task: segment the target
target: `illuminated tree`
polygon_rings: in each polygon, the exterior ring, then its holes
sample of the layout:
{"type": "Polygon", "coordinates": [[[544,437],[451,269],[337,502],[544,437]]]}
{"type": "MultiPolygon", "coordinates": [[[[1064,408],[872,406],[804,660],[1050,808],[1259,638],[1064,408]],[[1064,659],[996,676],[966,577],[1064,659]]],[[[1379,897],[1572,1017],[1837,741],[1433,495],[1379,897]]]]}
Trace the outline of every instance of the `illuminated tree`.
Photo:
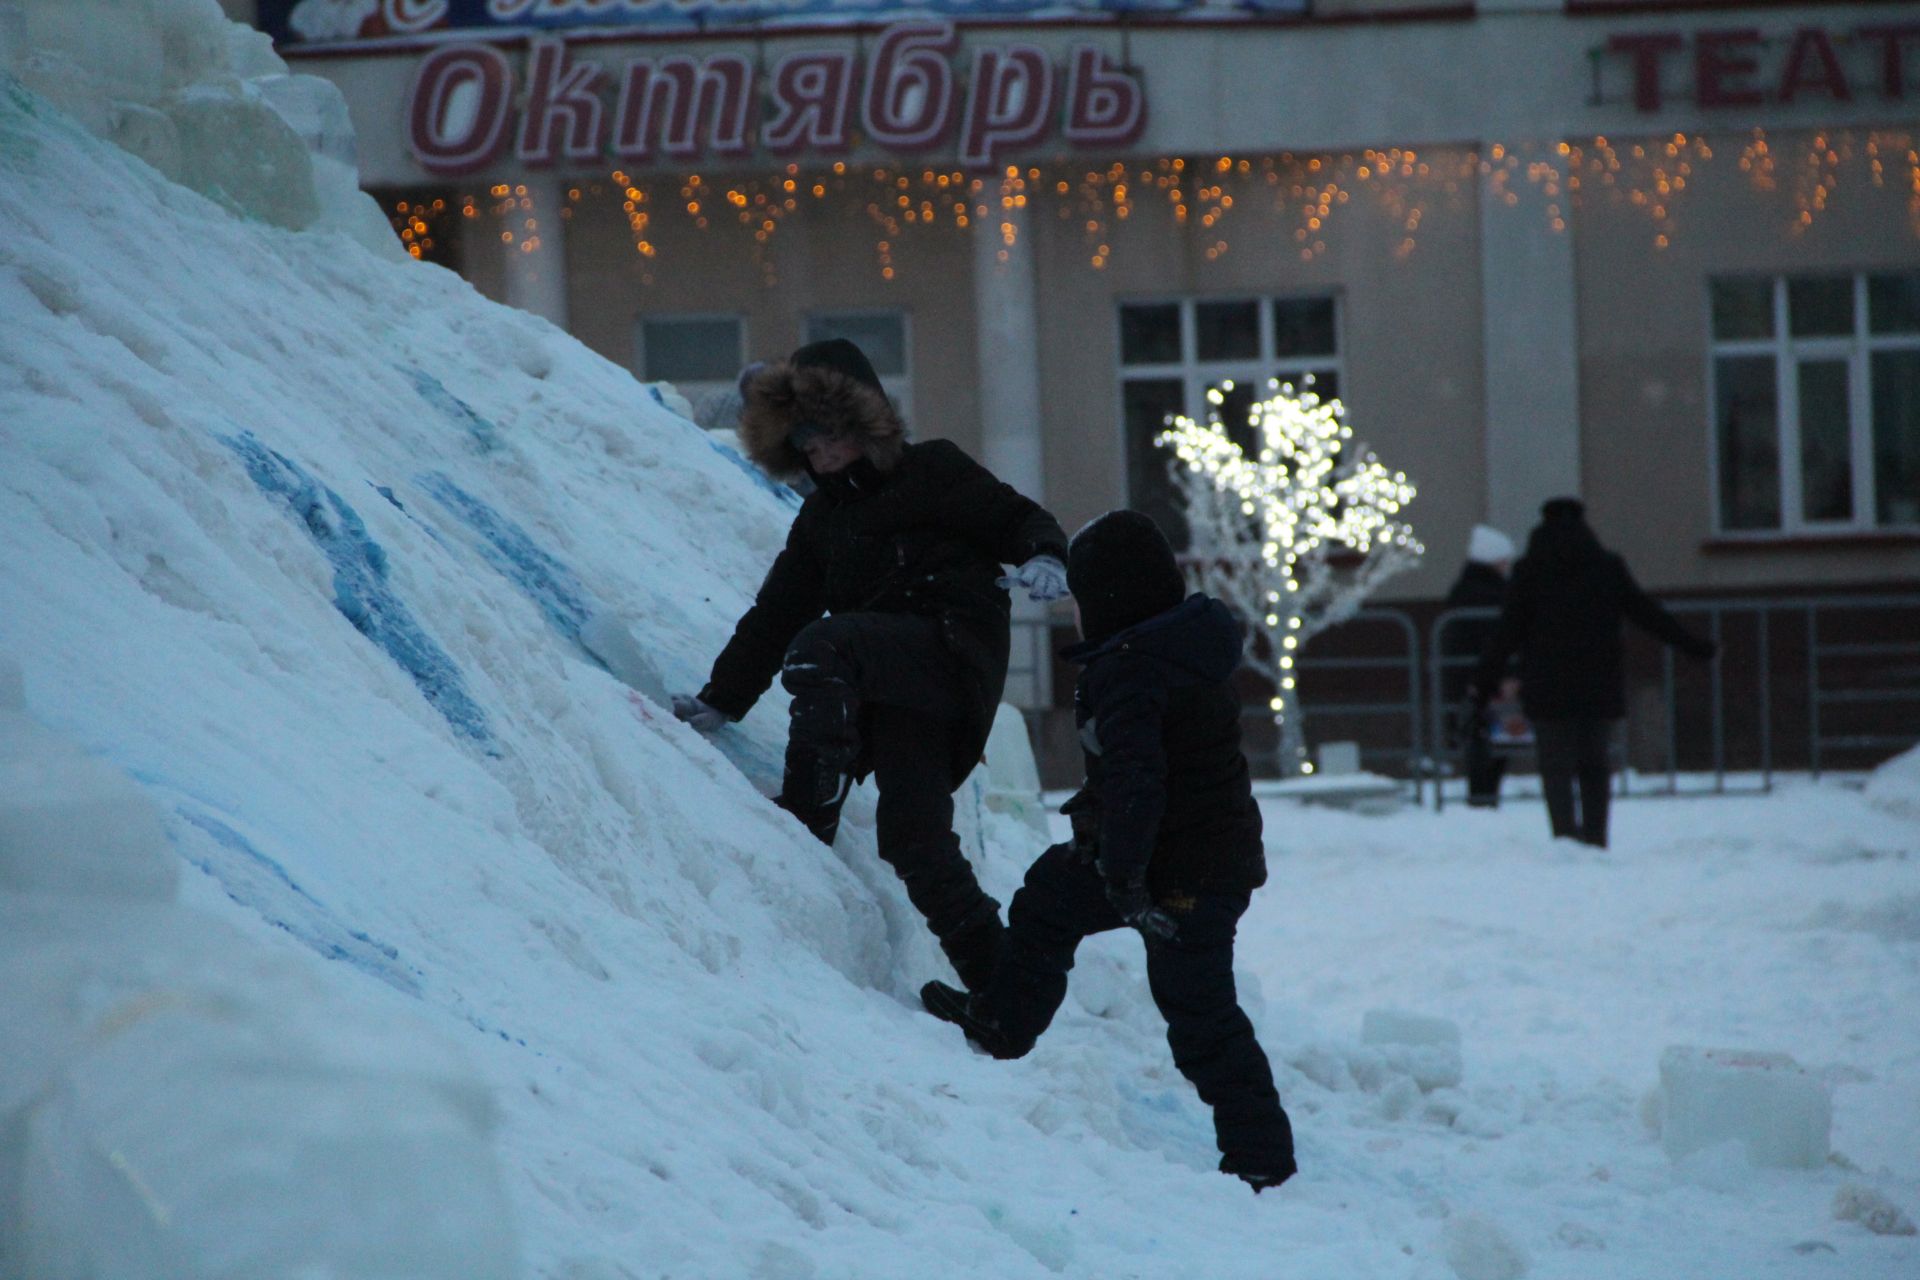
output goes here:
{"type": "Polygon", "coordinates": [[[1339,399],[1321,400],[1308,377],[1299,388],[1270,380],[1270,397],[1253,405],[1248,418],[1258,446],[1252,455],[1231,437],[1219,414],[1232,383],[1210,391],[1207,424],[1177,415],[1155,442],[1173,451],[1168,466],[1191,532],[1187,573],[1194,588],[1219,598],[1247,620],[1265,641],[1249,646],[1248,663],[1270,680],[1275,691],[1270,704],[1280,739],[1283,772],[1311,773],[1298,716],[1293,714],[1296,658],[1313,635],[1350,618],[1385,580],[1415,564],[1425,550],[1400,514],[1416,493],[1403,473],[1387,471],[1370,449],[1354,442],[1339,399]]]}

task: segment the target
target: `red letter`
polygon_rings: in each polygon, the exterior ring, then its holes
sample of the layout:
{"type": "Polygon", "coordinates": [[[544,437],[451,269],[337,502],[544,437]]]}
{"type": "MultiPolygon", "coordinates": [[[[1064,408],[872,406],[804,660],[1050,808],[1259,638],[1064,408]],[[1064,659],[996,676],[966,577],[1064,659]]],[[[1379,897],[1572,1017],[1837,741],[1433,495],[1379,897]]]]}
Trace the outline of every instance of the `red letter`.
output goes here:
{"type": "Polygon", "coordinates": [[[505,55],[490,45],[449,45],[438,48],[421,61],[409,93],[407,116],[410,149],[423,168],[436,175],[451,176],[472,173],[496,159],[506,138],[507,113],[513,74],[505,55]]]}
{"type": "Polygon", "coordinates": [[[1758,45],[1763,37],[1754,29],[1700,31],[1695,37],[1696,77],[1696,105],[1703,108],[1758,105],[1764,100],[1758,89],[1728,84],[1728,77],[1746,76],[1757,70],[1757,61],[1751,54],[1730,52],[1737,46],[1758,45]]]}
{"type": "Polygon", "coordinates": [[[1830,40],[1822,29],[1805,27],[1797,32],[1785,65],[1779,92],[1779,101],[1790,104],[1803,88],[1820,88],[1836,101],[1851,101],[1852,94],[1830,40]],[[1805,73],[1809,55],[1820,64],[1818,73],[1810,78],[1805,73]]]}
{"type": "Polygon", "coordinates": [[[1147,124],[1146,96],[1138,73],[1109,65],[1101,51],[1095,46],[1078,46],[1074,51],[1067,87],[1067,112],[1062,134],[1071,145],[1123,145],[1139,139],[1147,124]]]}
{"type": "Polygon", "coordinates": [[[999,150],[1035,143],[1045,134],[1052,102],[1054,69],[1040,50],[1023,45],[1000,50],[984,47],[977,52],[973,69],[960,158],[966,166],[990,166],[999,150]]]}
{"type": "Polygon", "coordinates": [[[651,158],[655,133],[660,134],[665,154],[679,159],[701,155],[703,126],[716,154],[743,155],[750,149],[746,134],[751,102],[751,66],[741,54],[718,54],[699,64],[687,55],[673,55],[660,60],[634,59],[626,68],[619,99],[613,149],[620,159],[637,162],[651,158]]]}
{"type": "Polygon", "coordinates": [[[776,116],[762,131],[761,144],[772,154],[787,155],[808,146],[825,153],[844,152],[849,146],[848,128],[852,74],[852,54],[842,52],[814,52],[789,55],[774,67],[770,96],[776,108],[776,116]]]}
{"type": "Polygon", "coordinates": [[[863,106],[863,125],[871,142],[895,152],[919,152],[937,146],[951,129],[956,92],[950,56],[959,42],[954,27],[946,23],[901,23],[886,29],[869,58],[863,106]]]}
{"type": "Polygon", "coordinates": [[[517,147],[519,157],[531,167],[546,167],[555,163],[557,149],[571,162],[590,163],[599,158],[602,106],[594,91],[601,69],[594,63],[582,63],[569,67],[565,44],[557,40],[532,39],[527,100],[517,147]]]}
{"type": "Polygon", "coordinates": [[[1684,41],[1680,35],[1673,33],[1614,35],[1608,41],[1609,51],[1632,56],[1634,69],[1634,100],[1636,110],[1643,113],[1657,111],[1661,104],[1660,57],[1663,53],[1683,47],[1684,41]]]}
{"type": "Polygon", "coordinates": [[[1900,100],[1904,97],[1903,46],[1905,41],[1920,34],[1920,24],[1901,24],[1861,27],[1857,33],[1861,38],[1881,40],[1882,48],[1882,94],[1889,100],[1900,100]]]}

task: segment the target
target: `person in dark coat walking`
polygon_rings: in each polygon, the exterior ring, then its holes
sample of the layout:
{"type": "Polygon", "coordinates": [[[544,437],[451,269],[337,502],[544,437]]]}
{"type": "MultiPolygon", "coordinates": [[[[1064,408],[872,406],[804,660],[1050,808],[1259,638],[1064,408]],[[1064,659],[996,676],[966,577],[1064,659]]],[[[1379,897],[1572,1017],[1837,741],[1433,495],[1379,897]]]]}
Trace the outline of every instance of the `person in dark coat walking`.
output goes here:
{"type": "MultiPolygon", "coordinates": [[[[1467,560],[1445,600],[1445,608],[1499,608],[1504,603],[1514,547],[1508,536],[1487,525],[1476,525],[1471,532],[1467,560]]],[[[1459,742],[1468,786],[1467,803],[1475,807],[1496,808],[1508,759],[1491,749],[1488,717],[1480,708],[1468,706],[1455,725],[1455,739],[1459,742]]],[[[1472,683],[1474,666],[1496,626],[1495,618],[1461,618],[1449,624],[1442,634],[1445,655],[1460,661],[1442,669],[1443,706],[1456,708],[1467,702],[1466,691],[1472,683]]]]}
{"type": "Polygon", "coordinates": [[[1250,1021],[1238,1005],[1233,976],[1233,944],[1238,921],[1267,876],[1260,818],[1240,740],[1240,700],[1228,679],[1242,660],[1243,629],[1221,603],[1200,593],[1189,596],[1168,542],[1148,516],[1116,510],[1074,536],[1067,569],[1085,640],[1064,654],[1084,667],[1075,689],[1075,712],[1088,767],[1085,784],[1063,809],[1073,821],[1073,841],[1047,849],[1031,867],[1011,904],[1005,957],[989,984],[971,996],[936,981],[922,988],[923,1004],[997,1058],[1019,1058],[1031,1050],[1063,1001],[1077,945],[1091,934],[1132,926],[1146,941],[1149,990],[1166,1023],[1174,1062],[1212,1110],[1222,1168],[1259,1190],[1282,1182],[1296,1171],[1292,1131],[1250,1021]]]}
{"type": "Polygon", "coordinates": [[[1604,549],[1585,520],[1581,502],[1566,496],[1548,501],[1511,578],[1505,606],[1474,677],[1473,700],[1482,706],[1504,673],[1510,656],[1519,653],[1522,703],[1534,725],[1539,767],[1553,835],[1571,837],[1601,848],[1607,843],[1610,772],[1609,748],[1614,723],[1625,715],[1623,619],[1694,658],[1709,661],[1718,650],[1714,642],[1694,636],[1637,585],[1621,556],[1604,549]]]}
{"type": "Polygon", "coordinates": [[[745,716],[778,672],[793,701],[779,804],[831,846],[851,782],[872,772],[878,785],[877,834],[880,855],[894,870],[964,983],[977,987],[993,971],[1003,931],[998,903],[982,891],[952,829],[953,793],[980,759],[1005,683],[1009,654],[1010,586],[1023,587],[1038,601],[1066,595],[1066,537],[1050,513],[996,478],[949,441],[911,443],[871,364],[853,342],[832,338],[746,376],[739,437],[753,462],[780,480],[810,476],[816,487],[796,515],[787,542],[698,695],[674,698],[675,713],[704,731],[745,716]],[[1002,564],[1021,566],[1003,578],[1002,564]]]}

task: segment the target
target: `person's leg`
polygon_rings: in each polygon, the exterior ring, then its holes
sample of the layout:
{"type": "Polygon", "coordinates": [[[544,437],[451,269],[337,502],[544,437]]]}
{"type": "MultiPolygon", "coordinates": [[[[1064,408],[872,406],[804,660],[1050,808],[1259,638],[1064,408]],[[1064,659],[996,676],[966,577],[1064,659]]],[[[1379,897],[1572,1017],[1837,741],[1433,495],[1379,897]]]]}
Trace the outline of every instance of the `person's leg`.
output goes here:
{"type": "Polygon", "coordinates": [[[937,624],[929,619],[898,615],[851,613],[821,619],[804,628],[789,647],[783,663],[782,682],[791,695],[789,736],[780,802],[824,842],[832,844],[854,765],[860,754],[860,714],[864,702],[886,702],[940,715],[958,715],[962,696],[958,666],[940,639],[937,624]]]}
{"type": "Polygon", "coordinates": [[[952,828],[953,807],[948,754],[951,721],[881,703],[870,709],[875,779],[878,787],[877,826],[879,854],[898,874],[911,902],[927,922],[964,985],[970,990],[982,988],[998,963],[1003,930],[997,901],[983,892],[952,828]]]}
{"type": "Polygon", "coordinates": [[[1463,750],[1465,771],[1468,787],[1467,804],[1476,807],[1497,807],[1500,770],[1505,761],[1495,756],[1490,744],[1488,730],[1482,718],[1468,727],[1463,750]]]}
{"type": "Polygon", "coordinates": [[[1195,1087],[1202,1101],[1212,1109],[1222,1169],[1259,1184],[1272,1185],[1295,1172],[1292,1130],[1274,1087],[1269,1061],[1257,1041],[1252,1024],[1238,1004],[1233,975],[1233,943],[1238,919],[1248,905],[1246,895],[1198,897],[1192,911],[1177,916],[1180,931],[1169,941],[1148,943],[1147,966],[1151,995],[1168,1024],[1168,1040],[1176,1066],[1195,1087]]]}
{"type": "Polygon", "coordinates": [[[1092,864],[1074,853],[1070,845],[1060,844],[1047,849],[1029,869],[1010,906],[1003,957],[990,982],[967,1002],[967,1017],[989,1033],[985,1046],[998,1057],[1023,1057],[1050,1024],[1064,997],[1077,946],[1083,937],[1123,926],[1107,899],[1099,874],[1092,864]]]}
{"type": "Polygon", "coordinates": [[[1553,837],[1578,837],[1579,827],[1575,816],[1574,781],[1578,765],[1578,722],[1552,719],[1535,721],[1536,756],[1553,837]]]}
{"type": "Polygon", "coordinates": [[[1581,810],[1580,837],[1585,843],[1602,848],[1607,846],[1611,782],[1611,747],[1613,722],[1605,719],[1588,719],[1580,722],[1577,764],[1581,810]]]}

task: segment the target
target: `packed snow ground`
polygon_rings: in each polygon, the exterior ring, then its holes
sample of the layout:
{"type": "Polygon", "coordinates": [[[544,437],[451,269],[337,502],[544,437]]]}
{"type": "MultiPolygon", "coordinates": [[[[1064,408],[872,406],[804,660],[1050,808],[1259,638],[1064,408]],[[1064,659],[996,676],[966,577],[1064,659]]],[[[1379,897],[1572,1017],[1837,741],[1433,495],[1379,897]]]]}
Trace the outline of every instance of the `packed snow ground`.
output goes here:
{"type": "MultiPolygon", "coordinates": [[[[1870,792],[1791,784],[1770,798],[1628,802],[1609,853],[1550,843],[1538,806],[1367,817],[1276,802],[1268,807],[1273,876],[1242,926],[1243,989],[1298,1130],[1302,1176],[1259,1199],[1215,1172],[1207,1116],[1171,1066],[1130,936],[1088,943],[1061,1021],[1029,1060],[995,1064],[916,1009],[912,991],[945,969],[874,851],[867,802],[830,854],[793,829],[713,746],[598,667],[577,640],[595,614],[619,614],[674,687],[694,687],[771,558],[792,509],[629,378],[542,322],[488,304],[447,272],[376,256],[327,219],[290,231],[237,197],[215,202],[173,183],[12,82],[0,82],[0,653],[21,665],[32,716],[130,775],[163,812],[188,904],[390,1030],[401,1017],[470,1060],[498,1103],[497,1154],[526,1273],[540,1278],[1012,1276],[1844,1278],[1920,1275],[1920,1245],[1834,1215],[1865,1192],[1920,1209],[1920,829],[1910,762],[1870,792]],[[1834,1160],[1815,1170],[1754,1169],[1734,1145],[1671,1161],[1646,1120],[1663,1050],[1676,1043],[1790,1053],[1832,1089],[1834,1160]],[[1460,1034],[1458,1059],[1362,1041],[1365,1016],[1385,1009],[1448,1020],[1460,1034]]],[[[962,793],[988,888],[1006,899],[1039,841],[962,793]]],[[[724,743],[763,782],[782,730],[777,695],[724,743]]],[[[12,1041],[0,992],[0,1042],[18,1080],[49,1047],[12,1041]]]]}

